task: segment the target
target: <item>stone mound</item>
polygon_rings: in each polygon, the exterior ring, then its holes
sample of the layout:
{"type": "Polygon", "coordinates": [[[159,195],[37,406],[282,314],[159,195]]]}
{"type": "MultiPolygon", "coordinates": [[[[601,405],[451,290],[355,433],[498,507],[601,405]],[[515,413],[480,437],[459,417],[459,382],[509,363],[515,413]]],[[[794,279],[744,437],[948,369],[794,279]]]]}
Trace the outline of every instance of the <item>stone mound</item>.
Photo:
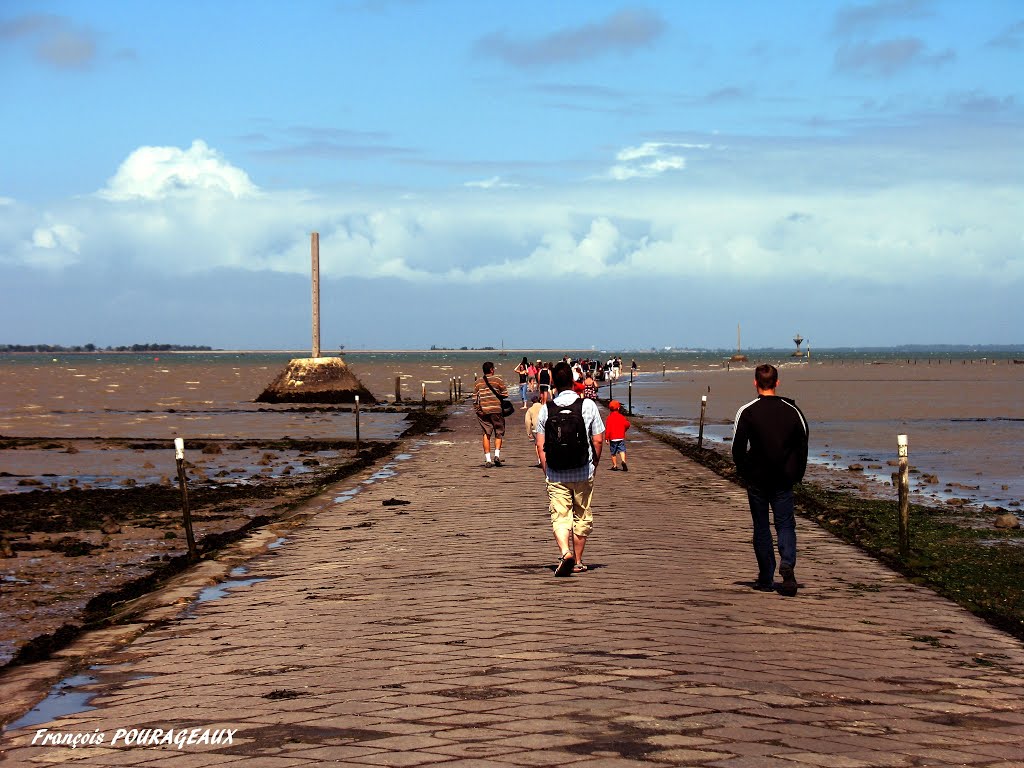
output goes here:
{"type": "Polygon", "coordinates": [[[256,398],[256,402],[273,403],[354,403],[357,394],[361,404],[372,405],[379,402],[349,369],[344,361],[339,357],[293,358],[284,371],[256,398]]]}

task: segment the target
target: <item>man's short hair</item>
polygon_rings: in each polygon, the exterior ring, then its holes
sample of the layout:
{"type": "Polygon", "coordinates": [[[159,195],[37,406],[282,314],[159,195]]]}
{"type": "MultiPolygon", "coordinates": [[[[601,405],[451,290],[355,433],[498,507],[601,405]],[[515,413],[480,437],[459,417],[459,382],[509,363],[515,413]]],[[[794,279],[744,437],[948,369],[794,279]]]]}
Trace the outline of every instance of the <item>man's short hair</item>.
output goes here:
{"type": "Polygon", "coordinates": [[[559,391],[566,390],[571,388],[574,380],[572,368],[568,363],[563,361],[556,364],[552,371],[553,384],[559,391]]]}
{"type": "Polygon", "coordinates": [[[493,373],[495,369],[494,363],[488,361],[483,364],[482,369],[484,375],[488,375],[493,373]]]}
{"type": "Polygon", "coordinates": [[[772,390],[776,388],[778,380],[778,372],[775,366],[768,364],[761,364],[755,370],[755,382],[758,389],[763,391],[772,390]]]}

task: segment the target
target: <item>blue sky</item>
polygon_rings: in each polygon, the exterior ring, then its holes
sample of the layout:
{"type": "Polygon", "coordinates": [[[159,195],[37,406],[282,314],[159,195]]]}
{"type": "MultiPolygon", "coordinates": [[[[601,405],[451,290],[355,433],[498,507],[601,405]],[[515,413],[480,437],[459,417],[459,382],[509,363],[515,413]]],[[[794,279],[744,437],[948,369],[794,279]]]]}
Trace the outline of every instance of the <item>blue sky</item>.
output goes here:
{"type": "Polygon", "coordinates": [[[6,0],[0,14],[0,343],[116,344],[155,341],[243,348],[304,348],[309,344],[309,232],[320,232],[323,346],[425,347],[431,344],[588,347],[732,346],[737,322],[749,346],[787,346],[797,330],[819,347],[915,343],[1022,343],[1024,267],[1024,4],[1017,1],[876,0],[867,2],[473,2],[397,0],[142,2],[6,0]]]}

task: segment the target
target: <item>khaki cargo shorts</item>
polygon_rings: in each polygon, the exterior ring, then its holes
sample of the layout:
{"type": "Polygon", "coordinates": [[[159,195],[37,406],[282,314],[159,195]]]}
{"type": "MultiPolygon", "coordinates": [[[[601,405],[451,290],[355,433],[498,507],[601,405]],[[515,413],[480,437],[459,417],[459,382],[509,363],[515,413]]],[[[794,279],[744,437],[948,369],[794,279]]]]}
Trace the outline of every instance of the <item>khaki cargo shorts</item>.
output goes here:
{"type": "Polygon", "coordinates": [[[551,523],[554,531],[566,531],[571,528],[575,535],[585,538],[589,535],[593,527],[591,504],[593,489],[593,477],[588,480],[575,482],[557,482],[547,481],[547,489],[549,494],[551,523]]]}

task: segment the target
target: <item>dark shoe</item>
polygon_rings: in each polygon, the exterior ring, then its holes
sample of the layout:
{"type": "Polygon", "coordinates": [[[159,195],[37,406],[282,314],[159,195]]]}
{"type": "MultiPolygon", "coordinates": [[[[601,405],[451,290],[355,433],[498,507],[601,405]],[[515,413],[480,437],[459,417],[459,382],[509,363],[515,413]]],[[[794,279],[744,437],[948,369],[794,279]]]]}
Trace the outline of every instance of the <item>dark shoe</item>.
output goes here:
{"type": "Polygon", "coordinates": [[[774,592],[774,584],[771,582],[767,582],[755,581],[753,584],[753,589],[757,591],[764,592],[774,592]]]}
{"type": "Polygon", "coordinates": [[[570,552],[566,552],[560,559],[555,569],[554,574],[557,577],[561,577],[570,576],[573,572],[575,561],[573,554],[570,552]]]}
{"type": "Polygon", "coordinates": [[[620,469],[617,465],[613,465],[611,468],[611,471],[620,471],[620,469]]]}
{"type": "Polygon", "coordinates": [[[499,457],[495,457],[493,463],[494,467],[500,467],[502,466],[502,462],[499,457]]]}
{"type": "Polygon", "coordinates": [[[493,467],[494,465],[492,462],[488,461],[486,462],[485,462],[483,466],[488,469],[493,467]]]}
{"type": "Polygon", "coordinates": [[[783,581],[779,591],[781,595],[788,596],[796,596],[798,589],[798,584],[796,580],[793,567],[789,566],[783,566],[779,568],[783,581]]]}
{"type": "Polygon", "coordinates": [[[630,471],[628,469],[628,467],[625,462],[622,462],[621,467],[622,471],[626,472],[630,471]]]}
{"type": "Polygon", "coordinates": [[[538,462],[533,466],[536,468],[542,468],[542,464],[539,462],[538,462]]]}

